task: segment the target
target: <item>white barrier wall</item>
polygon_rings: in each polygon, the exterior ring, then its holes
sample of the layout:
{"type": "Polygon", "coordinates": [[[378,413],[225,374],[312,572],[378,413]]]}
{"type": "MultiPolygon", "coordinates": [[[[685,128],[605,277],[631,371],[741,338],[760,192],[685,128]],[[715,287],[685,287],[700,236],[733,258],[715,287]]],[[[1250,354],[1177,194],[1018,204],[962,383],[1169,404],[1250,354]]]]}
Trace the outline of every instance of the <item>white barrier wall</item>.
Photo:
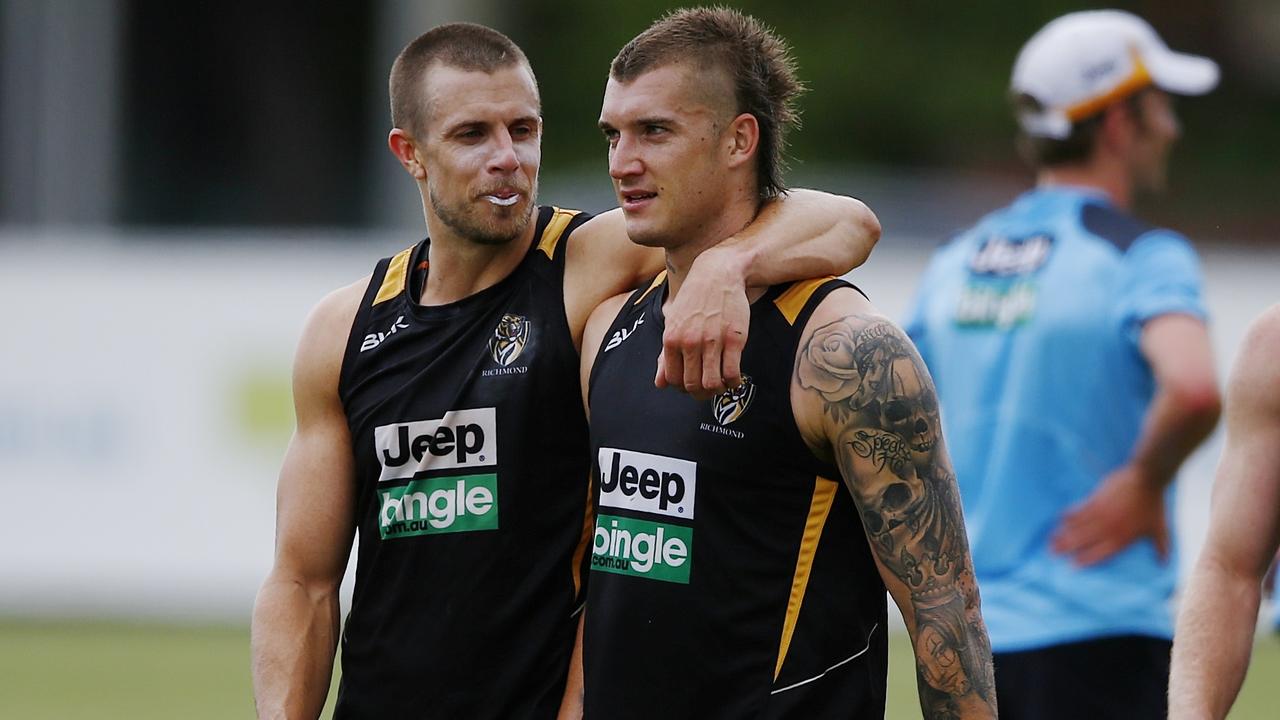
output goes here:
{"type": "MultiPolygon", "coordinates": [[[[327,291],[367,274],[376,259],[412,242],[412,238],[365,238],[343,245],[333,237],[255,238],[189,237],[123,242],[117,237],[29,238],[11,233],[0,238],[0,615],[142,616],[245,620],[271,559],[275,477],[292,424],[288,379],[293,349],[307,311],[327,291]]],[[[1209,303],[1215,317],[1214,338],[1224,371],[1249,319],[1280,298],[1280,251],[1248,252],[1217,249],[1206,252],[1209,303]]],[[[928,245],[885,238],[870,265],[853,278],[887,314],[900,317],[928,253],[928,245]]],[[[1208,482],[1217,453],[1213,448],[1192,460],[1181,489],[1182,536],[1191,552],[1203,534],[1208,482]]]]}

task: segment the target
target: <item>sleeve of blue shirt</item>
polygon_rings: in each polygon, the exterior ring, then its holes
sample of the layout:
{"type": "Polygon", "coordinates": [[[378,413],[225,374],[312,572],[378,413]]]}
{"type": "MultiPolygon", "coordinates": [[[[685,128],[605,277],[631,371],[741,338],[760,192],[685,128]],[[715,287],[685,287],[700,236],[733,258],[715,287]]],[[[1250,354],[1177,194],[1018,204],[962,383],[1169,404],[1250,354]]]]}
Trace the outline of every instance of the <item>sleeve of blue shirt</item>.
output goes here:
{"type": "Polygon", "coordinates": [[[1143,325],[1148,321],[1161,315],[1176,313],[1191,315],[1206,321],[1207,314],[1202,295],[1202,274],[1198,256],[1188,241],[1180,235],[1169,231],[1160,230],[1148,233],[1137,240],[1126,253],[1118,306],[1122,327],[1129,340],[1135,344],[1139,342],[1143,325]]]}
{"type": "Polygon", "coordinates": [[[921,276],[918,284],[903,321],[903,329],[916,346],[918,351],[928,367],[930,361],[926,331],[925,310],[927,303],[927,293],[926,289],[930,287],[929,279],[937,264],[936,255],[921,276]]]}

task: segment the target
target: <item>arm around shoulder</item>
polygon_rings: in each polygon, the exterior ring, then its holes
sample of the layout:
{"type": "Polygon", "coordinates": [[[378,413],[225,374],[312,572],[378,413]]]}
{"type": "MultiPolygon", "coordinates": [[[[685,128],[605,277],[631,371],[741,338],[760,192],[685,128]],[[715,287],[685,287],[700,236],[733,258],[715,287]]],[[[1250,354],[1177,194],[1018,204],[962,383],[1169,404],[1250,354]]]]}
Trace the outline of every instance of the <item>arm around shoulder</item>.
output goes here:
{"type": "Polygon", "coordinates": [[[340,624],[338,593],[354,534],[354,490],[352,448],[344,411],[338,395],[338,381],[347,339],[365,285],[361,282],[332,293],[319,303],[306,322],[294,361],[293,392],[297,425],[282,467],[277,488],[276,543],[273,566],[256,599],[252,624],[252,664],[255,700],[260,718],[318,718],[329,687],[340,624]]]}
{"type": "Polygon", "coordinates": [[[801,433],[820,455],[829,454],[839,469],[856,503],[881,576],[905,618],[915,651],[921,707],[925,718],[995,718],[995,696],[991,653],[969,550],[956,481],[941,435],[936,391],[924,363],[906,335],[850,289],[829,294],[809,320],[798,351],[791,390],[793,407],[801,433]]]}

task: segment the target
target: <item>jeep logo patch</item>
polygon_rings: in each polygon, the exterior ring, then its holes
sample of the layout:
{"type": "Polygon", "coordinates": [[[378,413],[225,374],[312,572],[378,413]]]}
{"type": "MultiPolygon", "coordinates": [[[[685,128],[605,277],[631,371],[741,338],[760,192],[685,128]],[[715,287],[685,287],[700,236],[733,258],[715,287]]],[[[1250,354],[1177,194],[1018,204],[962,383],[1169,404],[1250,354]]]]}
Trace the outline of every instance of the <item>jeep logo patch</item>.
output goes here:
{"type": "Polygon", "coordinates": [[[662,515],[690,519],[694,518],[697,467],[696,463],[680,459],[613,448],[601,447],[599,453],[600,505],[662,515]]]}
{"type": "Polygon", "coordinates": [[[374,450],[382,467],[379,482],[413,477],[424,471],[497,466],[496,408],[478,408],[448,412],[441,419],[391,424],[377,427],[374,431],[374,450]]]}

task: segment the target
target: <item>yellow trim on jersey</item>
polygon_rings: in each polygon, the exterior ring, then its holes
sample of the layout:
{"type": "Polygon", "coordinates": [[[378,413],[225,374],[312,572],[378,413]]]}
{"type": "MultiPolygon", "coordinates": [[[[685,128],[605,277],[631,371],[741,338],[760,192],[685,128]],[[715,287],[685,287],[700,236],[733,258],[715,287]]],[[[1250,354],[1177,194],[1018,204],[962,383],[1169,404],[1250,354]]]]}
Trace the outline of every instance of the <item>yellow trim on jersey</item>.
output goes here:
{"type": "Polygon", "coordinates": [[[393,257],[389,264],[381,286],[372,304],[376,305],[386,301],[392,299],[405,288],[409,261],[414,247],[410,247],[402,251],[393,257]]]}
{"type": "Polygon", "coordinates": [[[798,556],[775,668],[774,680],[777,680],[786,657],[805,594],[818,544],[838,488],[838,482],[821,477],[815,477],[815,486],[798,556]]]}
{"type": "Polygon", "coordinates": [[[649,286],[633,304],[633,306],[637,305],[646,298],[648,294],[658,287],[665,281],[667,274],[667,270],[664,269],[656,276],[649,286]]]}
{"type": "Polygon", "coordinates": [[[587,492],[582,535],[572,557],[572,575],[575,599],[579,599],[582,587],[581,566],[586,549],[592,540],[594,532],[594,511],[592,499],[592,477],[588,472],[587,492]]]}
{"type": "Polygon", "coordinates": [[[776,298],[774,303],[782,313],[789,324],[794,324],[798,316],[814,292],[822,285],[830,280],[834,279],[834,275],[797,282],[776,298]]]}
{"type": "Polygon", "coordinates": [[[566,210],[553,207],[554,213],[543,232],[537,249],[544,253],[548,259],[552,259],[557,245],[564,231],[573,218],[581,212],[577,210],[566,210]]]}

